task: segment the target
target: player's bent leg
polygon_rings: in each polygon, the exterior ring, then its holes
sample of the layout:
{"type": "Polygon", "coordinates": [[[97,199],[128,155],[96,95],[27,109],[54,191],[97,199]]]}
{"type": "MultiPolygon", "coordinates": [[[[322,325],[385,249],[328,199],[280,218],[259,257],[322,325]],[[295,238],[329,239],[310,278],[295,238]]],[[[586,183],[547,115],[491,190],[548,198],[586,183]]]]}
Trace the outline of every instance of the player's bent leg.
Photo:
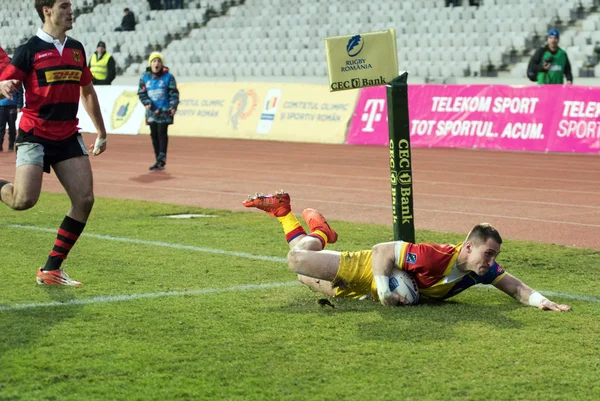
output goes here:
{"type": "Polygon", "coordinates": [[[298,279],[301,283],[307,286],[316,292],[322,293],[329,296],[335,296],[336,290],[332,286],[330,281],[318,279],[313,278],[299,274],[298,279]]]}
{"type": "Polygon", "coordinates": [[[336,251],[314,251],[298,249],[295,248],[290,250],[287,257],[288,267],[298,274],[318,279],[331,281],[336,277],[340,262],[340,253],[336,251]]]}
{"type": "Polygon", "coordinates": [[[43,167],[39,165],[28,164],[26,165],[20,165],[16,167],[14,182],[4,185],[0,192],[0,200],[14,210],[26,210],[32,208],[37,202],[41,192],[43,172],[43,167]]]}
{"type": "Polygon", "coordinates": [[[289,242],[290,249],[305,250],[314,251],[320,251],[323,249],[322,242],[317,238],[307,235],[303,235],[294,239],[293,241],[289,242]]]}
{"type": "Polygon", "coordinates": [[[338,235],[331,227],[322,213],[315,209],[308,208],[303,211],[302,216],[308,225],[310,230],[310,235],[321,240],[323,248],[329,243],[332,244],[336,242],[338,235]]]}
{"type": "Polygon", "coordinates": [[[284,217],[291,212],[291,202],[289,194],[282,190],[274,193],[275,194],[255,194],[250,196],[242,203],[246,207],[253,207],[266,212],[275,217],[284,217]]]}
{"type": "Polygon", "coordinates": [[[92,171],[88,156],[80,156],[62,161],[53,166],[55,172],[59,180],[65,189],[71,201],[72,205],[69,215],[73,219],[83,223],[87,222],[87,220],[91,212],[94,202],[93,183],[92,171]]]}

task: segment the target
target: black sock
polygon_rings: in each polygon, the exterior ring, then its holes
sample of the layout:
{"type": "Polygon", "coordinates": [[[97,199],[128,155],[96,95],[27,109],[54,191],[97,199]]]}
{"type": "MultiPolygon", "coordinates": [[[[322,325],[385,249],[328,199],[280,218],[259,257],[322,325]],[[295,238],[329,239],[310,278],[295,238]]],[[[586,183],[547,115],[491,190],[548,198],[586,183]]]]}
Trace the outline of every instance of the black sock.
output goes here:
{"type": "Polygon", "coordinates": [[[69,252],[77,240],[84,229],[86,224],[75,220],[67,216],[66,216],[61,224],[52,250],[43,269],[45,271],[60,269],[62,263],[66,258],[69,252]]]}

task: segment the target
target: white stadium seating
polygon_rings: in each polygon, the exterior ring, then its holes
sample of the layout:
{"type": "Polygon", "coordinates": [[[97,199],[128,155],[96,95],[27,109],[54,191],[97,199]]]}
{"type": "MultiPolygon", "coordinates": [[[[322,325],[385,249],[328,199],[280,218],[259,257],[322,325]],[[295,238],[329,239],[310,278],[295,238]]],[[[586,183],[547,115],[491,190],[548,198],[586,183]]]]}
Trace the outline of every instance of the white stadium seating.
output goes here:
{"type": "MultiPolygon", "coordinates": [[[[247,0],[228,8],[224,15],[213,18],[204,26],[203,21],[207,6],[221,12],[221,0],[188,0],[184,10],[151,10],[147,0],[73,0],[74,7],[87,12],[78,15],[71,35],[83,42],[88,55],[93,52],[98,41],[105,41],[109,51],[113,54],[123,75],[136,76],[146,69],[148,53],[158,50],[163,53],[170,68],[179,76],[226,77],[247,76],[310,76],[323,77],[327,75],[324,46],[324,37],[395,28],[397,32],[398,58],[401,69],[424,78],[440,78],[504,74],[513,77],[524,76],[527,62],[535,46],[543,42],[549,27],[559,26],[561,31],[560,45],[568,52],[575,76],[598,76],[596,44],[600,44],[600,15],[597,11],[600,0],[483,0],[480,7],[467,6],[469,0],[463,0],[464,6],[445,7],[445,0],[384,0],[368,3],[356,0],[247,0]],[[119,26],[125,6],[134,12],[138,23],[134,32],[114,32],[115,27],[119,26]]],[[[31,2],[5,2],[0,12],[0,36],[4,47],[10,52],[35,32],[41,24],[31,2]]]]}

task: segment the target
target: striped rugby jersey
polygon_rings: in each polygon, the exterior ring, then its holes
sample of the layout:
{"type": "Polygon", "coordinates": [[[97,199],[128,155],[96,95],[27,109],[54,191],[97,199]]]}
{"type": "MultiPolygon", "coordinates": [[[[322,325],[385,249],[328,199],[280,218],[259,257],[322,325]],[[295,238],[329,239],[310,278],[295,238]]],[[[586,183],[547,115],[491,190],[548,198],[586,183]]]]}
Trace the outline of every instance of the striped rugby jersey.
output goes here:
{"type": "Polygon", "coordinates": [[[32,132],[36,136],[51,140],[61,140],[69,137],[78,131],[78,122],[77,115],[80,97],[80,87],[88,85],[92,82],[92,75],[87,65],[84,47],[80,42],[70,37],[66,38],[63,44],[39,28],[36,35],[17,48],[11,63],[0,75],[0,80],[15,79],[22,81],[25,88],[26,106],[22,109],[23,113],[19,128],[26,132],[32,132]]]}

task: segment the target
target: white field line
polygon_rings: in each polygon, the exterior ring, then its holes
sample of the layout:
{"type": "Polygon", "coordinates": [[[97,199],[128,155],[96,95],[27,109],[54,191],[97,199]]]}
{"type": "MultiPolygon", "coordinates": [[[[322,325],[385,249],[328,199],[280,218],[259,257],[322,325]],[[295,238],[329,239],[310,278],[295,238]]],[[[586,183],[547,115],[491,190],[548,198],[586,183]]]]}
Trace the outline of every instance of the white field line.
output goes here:
{"type": "MultiPolygon", "coordinates": [[[[250,254],[251,253],[238,252],[216,249],[192,246],[154,241],[149,241],[129,238],[115,237],[103,235],[83,233],[82,236],[87,237],[112,241],[130,243],[135,243],[145,245],[192,251],[230,256],[240,257],[242,258],[284,263],[286,262],[286,258],[250,254]]],[[[34,226],[30,226],[15,224],[9,224],[0,222],[0,226],[37,231],[56,233],[56,229],[43,228],[34,226]]]]}
{"type": "MultiPolygon", "coordinates": [[[[0,306],[0,312],[22,310],[37,308],[95,304],[157,298],[175,296],[213,294],[269,289],[297,285],[297,281],[290,282],[280,282],[261,284],[251,284],[222,288],[214,288],[179,291],[162,292],[111,296],[100,296],[87,299],[76,299],[63,302],[31,303],[0,306]]],[[[177,249],[216,254],[282,263],[286,262],[286,258],[281,258],[215,249],[152,241],[139,240],[135,239],[84,233],[82,236],[118,242],[133,243],[177,249]]],[[[547,291],[539,291],[545,295],[590,302],[600,303],[600,298],[580,295],[547,291]]],[[[0,222],[0,226],[37,231],[55,233],[55,229],[4,223],[0,222]]]]}
{"type": "Polygon", "coordinates": [[[64,302],[31,303],[6,306],[0,306],[0,312],[5,311],[12,311],[39,308],[67,306],[95,304],[118,302],[167,297],[196,295],[209,294],[217,294],[229,292],[251,291],[256,290],[271,289],[279,287],[286,287],[300,284],[295,280],[294,282],[281,282],[262,284],[254,284],[242,285],[224,288],[213,288],[179,291],[160,292],[110,296],[99,296],[87,299],[75,299],[64,302]]]}

